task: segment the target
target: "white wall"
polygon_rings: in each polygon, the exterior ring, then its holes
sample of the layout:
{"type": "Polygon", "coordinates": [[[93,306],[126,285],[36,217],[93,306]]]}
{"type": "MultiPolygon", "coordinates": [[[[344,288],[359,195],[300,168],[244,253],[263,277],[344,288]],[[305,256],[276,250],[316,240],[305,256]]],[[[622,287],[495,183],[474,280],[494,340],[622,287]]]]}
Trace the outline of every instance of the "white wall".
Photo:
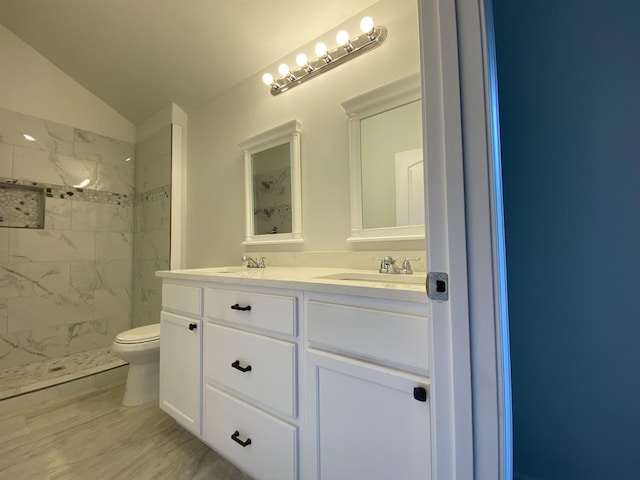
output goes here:
{"type": "MultiPolygon", "coordinates": [[[[345,242],[350,233],[349,193],[348,122],[340,102],[420,70],[417,10],[415,1],[383,0],[349,21],[335,27],[320,38],[310,40],[308,45],[292,45],[292,53],[282,60],[293,66],[296,53],[303,51],[312,57],[314,44],[323,40],[330,49],[336,45],[335,34],[341,27],[357,35],[360,18],[366,14],[372,16],[376,23],[388,27],[389,34],[382,46],[278,96],[272,96],[260,79],[263,71],[259,72],[199,109],[189,113],[189,155],[187,173],[187,267],[236,264],[243,251],[241,245],[244,235],[243,157],[237,143],[249,137],[295,118],[302,122],[302,188],[304,244],[301,248],[306,252],[348,251],[357,248],[397,249],[420,249],[423,243],[353,246],[345,242]]],[[[264,69],[276,74],[277,64],[264,69]]]]}
{"type": "Polygon", "coordinates": [[[77,127],[110,137],[134,143],[136,139],[136,129],[134,125],[58,68],[21,40],[4,26],[0,25],[0,107],[70,126],[77,127]]]}

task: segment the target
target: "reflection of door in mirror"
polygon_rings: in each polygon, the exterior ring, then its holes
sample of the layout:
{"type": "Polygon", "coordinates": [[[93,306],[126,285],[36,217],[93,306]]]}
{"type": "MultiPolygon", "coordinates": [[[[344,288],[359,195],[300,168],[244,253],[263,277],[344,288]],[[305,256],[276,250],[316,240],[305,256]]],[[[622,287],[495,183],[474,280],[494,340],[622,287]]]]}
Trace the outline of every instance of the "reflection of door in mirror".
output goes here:
{"type": "Polygon", "coordinates": [[[252,154],[253,184],[253,190],[254,200],[253,204],[254,230],[256,235],[286,233],[292,232],[290,144],[286,143],[252,154]]]}
{"type": "Polygon", "coordinates": [[[417,149],[396,153],[395,158],[396,200],[396,225],[400,226],[407,225],[419,225],[424,223],[424,182],[423,153],[421,148],[417,149]]]}
{"type": "Polygon", "coordinates": [[[407,217],[397,218],[399,212],[409,212],[410,203],[398,205],[397,198],[408,202],[406,195],[413,192],[415,198],[412,203],[417,206],[421,190],[416,189],[418,182],[423,187],[423,179],[417,175],[419,166],[414,163],[411,170],[406,169],[402,172],[403,176],[412,175],[404,179],[397,179],[396,156],[402,152],[421,149],[422,143],[421,100],[417,100],[362,119],[360,123],[360,144],[362,179],[362,227],[366,229],[407,225],[419,225],[424,223],[424,209],[420,212],[414,208],[412,221],[407,217]],[[405,189],[405,191],[398,191],[398,187],[405,189]],[[412,192],[407,191],[412,187],[412,192]]]}

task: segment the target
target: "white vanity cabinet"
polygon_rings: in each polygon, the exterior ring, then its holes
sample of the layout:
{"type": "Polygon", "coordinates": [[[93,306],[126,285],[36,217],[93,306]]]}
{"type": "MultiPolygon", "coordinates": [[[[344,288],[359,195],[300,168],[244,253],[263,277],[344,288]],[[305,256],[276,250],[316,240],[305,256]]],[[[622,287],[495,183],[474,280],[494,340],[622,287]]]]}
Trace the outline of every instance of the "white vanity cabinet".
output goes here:
{"type": "Polygon", "coordinates": [[[306,379],[309,422],[306,437],[308,462],[305,470],[307,479],[340,480],[359,478],[387,480],[393,478],[424,480],[431,478],[430,406],[429,397],[429,354],[428,350],[429,326],[424,305],[333,295],[309,294],[305,301],[305,318],[307,330],[306,379]]]}
{"type": "Polygon", "coordinates": [[[202,288],[194,286],[169,283],[164,283],[163,288],[161,320],[160,373],[160,407],[184,427],[196,435],[200,435],[201,427],[201,355],[202,307],[202,288]]]}
{"type": "Polygon", "coordinates": [[[159,273],[164,277],[161,350],[162,408],[222,455],[256,480],[432,479],[432,408],[430,382],[432,367],[432,330],[427,314],[426,294],[420,284],[386,281],[383,287],[371,287],[370,274],[357,272],[346,278],[366,280],[343,281],[334,269],[270,267],[262,271],[222,268],[159,273]]]}
{"type": "Polygon", "coordinates": [[[205,289],[203,341],[203,440],[256,479],[291,480],[298,478],[298,396],[297,293],[285,290],[245,289],[233,289],[211,286],[205,289]]]}

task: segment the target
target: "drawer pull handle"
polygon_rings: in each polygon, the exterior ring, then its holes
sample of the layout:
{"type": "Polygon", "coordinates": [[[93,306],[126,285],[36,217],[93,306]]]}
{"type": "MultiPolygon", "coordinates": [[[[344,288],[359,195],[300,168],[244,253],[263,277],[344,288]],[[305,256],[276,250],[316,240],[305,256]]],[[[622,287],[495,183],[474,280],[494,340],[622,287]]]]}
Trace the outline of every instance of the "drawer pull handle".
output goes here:
{"type": "Polygon", "coordinates": [[[236,430],[231,436],[231,439],[243,447],[246,447],[252,443],[251,439],[249,438],[245,441],[240,440],[239,437],[240,433],[236,430]]]}
{"type": "Polygon", "coordinates": [[[242,307],[238,304],[236,303],[230,307],[231,309],[241,311],[251,311],[251,306],[249,305],[242,307]]]}
{"type": "Polygon", "coordinates": [[[426,402],[427,398],[427,390],[423,387],[415,387],[413,390],[413,395],[415,400],[422,402],[426,402]]]}
{"type": "Polygon", "coordinates": [[[190,331],[191,330],[192,331],[197,329],[197,324],[193,323],[190,323],[188,327],[190,331]]]}
{"type": "Polygon", "coordinates": [[[241,367],[240,364],[239,360],[235,360],[230,366],[242,372],[248,372],[252,370],[252,369],[251,365],[247,365],[246,367],[241,367]]]}

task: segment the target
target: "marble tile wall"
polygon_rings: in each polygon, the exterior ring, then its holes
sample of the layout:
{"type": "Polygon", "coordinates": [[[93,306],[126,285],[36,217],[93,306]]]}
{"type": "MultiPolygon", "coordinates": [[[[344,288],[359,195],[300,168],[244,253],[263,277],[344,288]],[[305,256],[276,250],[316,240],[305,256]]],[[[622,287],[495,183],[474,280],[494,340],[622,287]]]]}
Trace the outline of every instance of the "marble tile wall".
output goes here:
{"type": "Polygon", "coordinates": [[[171,126],[169,125],[137,144],[135,182],[136,193],[134,203],[135,214],[134,235],[134,246],[132,322],[135,327],[159,322],[161,306],[161,280],[155,277],[155,271],[169,269],[170,239],[170,191],[171,169],[171,126]]]}
{"type": "Polygon", "coordinates": [[[46,191],[44,230],[0,228],[0,369],[110,345],[117,333],[130,327],[134,230],[134,207],[135,145],[79,129],[47,121],[0,108],[0,182],[41,187],[46,191]],[[26,132],[36,140],[29,141],[22,137],[26,132]]]}

